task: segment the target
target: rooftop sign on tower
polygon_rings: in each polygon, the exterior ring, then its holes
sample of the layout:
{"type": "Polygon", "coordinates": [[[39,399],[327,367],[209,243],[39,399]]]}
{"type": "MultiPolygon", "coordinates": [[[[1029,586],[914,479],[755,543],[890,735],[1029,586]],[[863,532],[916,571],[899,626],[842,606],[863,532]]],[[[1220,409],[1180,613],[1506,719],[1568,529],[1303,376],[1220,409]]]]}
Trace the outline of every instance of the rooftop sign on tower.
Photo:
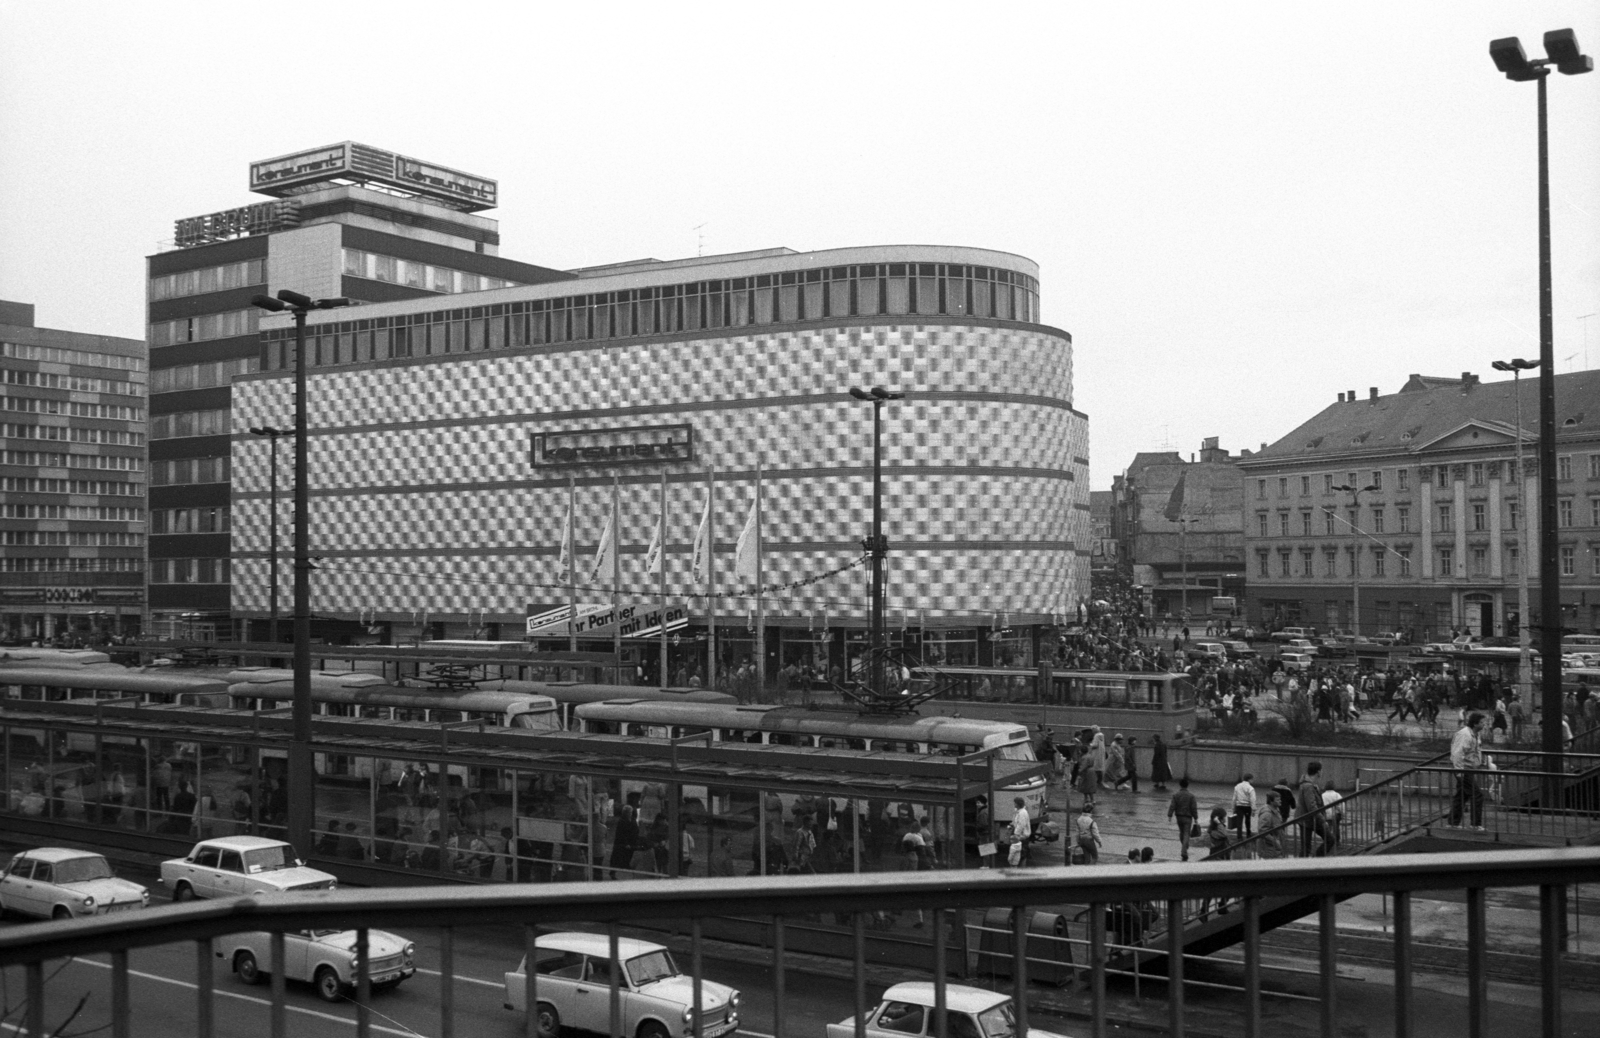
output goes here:
{"type": "Polygon", "coordinates": [[[280,198],[305,193],[333,183],[357,183],[403,195],[425,199],[460,211],[475,212],[496,207],[498,186],[496,181],[355,142],[348,141],[251,163],[249,189],[255,192],[280,198]]]}

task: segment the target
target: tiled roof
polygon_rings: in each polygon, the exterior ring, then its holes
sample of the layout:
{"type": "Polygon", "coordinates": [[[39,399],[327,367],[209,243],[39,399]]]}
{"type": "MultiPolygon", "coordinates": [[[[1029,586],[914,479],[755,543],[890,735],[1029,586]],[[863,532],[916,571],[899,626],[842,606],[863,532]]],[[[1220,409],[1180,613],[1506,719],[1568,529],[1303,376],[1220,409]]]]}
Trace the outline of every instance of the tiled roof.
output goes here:
{"type": "MultiPolygon", "coordinates": [[[[1240,463],[1248,468],[1270,462],[1296,461],[1375,452],[1398,453],[1415,450],[1472,421],[1498,426],[1513,436],[1517,423],[1513,380],[1473,385],[1464,391],[1460,378],[1435,389],[1420,384],[1440,381],[1415,375],[1403,391],[1391,395],[1332,404],[1282,438],[1240,463]]],[[[1600,438],[1600,369],[1555,376],[1557,437],[1579,430],[1600,438]]],[[[1537,372],[1530,372],[1522,387],[1522,426],[1529,439],[1537,438],[1539,396],[1537,372]]]]}

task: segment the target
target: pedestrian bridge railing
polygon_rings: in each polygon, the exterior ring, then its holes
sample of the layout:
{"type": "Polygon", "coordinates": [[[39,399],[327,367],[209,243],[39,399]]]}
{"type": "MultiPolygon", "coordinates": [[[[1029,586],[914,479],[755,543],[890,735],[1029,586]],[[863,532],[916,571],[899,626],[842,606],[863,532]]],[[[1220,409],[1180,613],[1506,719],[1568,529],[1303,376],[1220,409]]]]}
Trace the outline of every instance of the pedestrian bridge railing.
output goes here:
{"type": "MultiPolygon", "coordinates": [[[[518,925],[529,949],[541,929],[574,927],[612,934],[624,926],[654,926],[687,932],[694,996],[698,1001],[705,954],[702,924],[731,914],[770,920],[767,950],[745,953],[745,965],[767,958],[775,1000],[771,1021],[744,1019],[741,1029],[787,1035],[785,923],[825,913],[850,913],[854,921],[854,1006],[859,1037],[867,1004],[866,919],[882,910],[928,910],[934,950],[935,1018],[929,1034],[947,1038],[946,975],[963,971],[946,959],[948,938],[967,912],[1008,909],[1011,990],[1027,995],[1034,964],[1055,956],[1038,954],[1050,937],[1031,934],[1033,910],[1087,904],[1087,1013],[1095,1036],[1106,1035],[1108,920],[1129,905],[1156,906],[1181,919],[1185,904],[1204,898],[1235,900],[1243,948],[1240,1030],[1244,1038],[1260,1038],[1263,910],[1274,901],[1309,899],[1315,903],[1320,937],[1317,969],[1321,1034],[1335,1038],[1337,1015],[1336,926],[1338,900],[1364,893],[1384,894],[1392,901],[1394,1034],[1406,1038],[1417,1031],[1413,1005],[1411,899],[1418,892],[1443,892],[1465,899],[1468,1038],[1484,1038],[1489,1032],[1486,892],[1502,888],[1538,888],[1541,1032],[1550,1038],[1563,1034],[1563,909],[1568,887],[1600,876],[1600,847],[1200,863],[909,873],[888,884],[879,876],[832,875],[694,880],[320,891],[191,903],[71,921],[13,926],[0,931],[0,961],[7,1000],[5,1026],[32,1037],[56,1033],[84,1007],[74,992],[51,987],[52,963],[71,957],[109,957],[109,1035],[125,1038],[138,1027],[130,999],[129,950],[166,945],[190,945],[196,966],[192,1034],[207,1038],[219,1033],[214,945],[225,935],[248,931],[276,934],[331,925],[356,930],[361,948],[372,928],[436,929],[441,940],[437,1035],[455,1035],[453,935],[470,927],[518,925]]],[[[1169,1034],[1185,1034],[1185,969],[1196,951],[1183,927],[1167,930],[1160,947],[1169,1034]]],[[[355,1033],[363,1038],[374,1029],[370,979],[362,957],[355,997],[355,1033]]],[[[285,988],[275,972],[271,989],[270,1034],[286,1035],[285,988]]],[[[618,992],[614,975],[610,982],[610,1034],[621,1037],[618,992]]],[[[1026,1034],[1032,1004],[1026,996],[1016,1001],[1016,1034],[1026,1034]]],[[[524,972],[526,1005],[539,1004],[539,972],[524,972]]],[[[81,1018],[69,1031],[96,1030],[94,1019],[81,1018]]],[[[536,1014],[521,1022],[530,1036],[537,1034],[536,1014]]],[[[697,1016],[685,1038],[700,1038],[697,1016]]]]}

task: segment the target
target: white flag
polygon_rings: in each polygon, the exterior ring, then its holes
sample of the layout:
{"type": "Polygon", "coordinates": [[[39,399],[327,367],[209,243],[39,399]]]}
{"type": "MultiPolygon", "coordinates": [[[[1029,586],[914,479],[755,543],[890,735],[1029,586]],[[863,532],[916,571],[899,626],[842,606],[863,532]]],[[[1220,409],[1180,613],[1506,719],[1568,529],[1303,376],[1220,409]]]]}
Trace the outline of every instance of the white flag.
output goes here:
{"type": "Polygon", "coordinates": [[[562,573],[568,572],[572,556],[572,534],[573,526],[572,503],[569,498],[567,514],[562,529],[562,534],[560,543],[559,564],[562,573]]]}
{"type": "Polygon", "coordinates": [[[615,548],[612,518],[608,515],[603,528],[588,578],[592,585],[611,573],[615,548]]]}
{"type": "Polygon", "coordinates": [[[711,495],[708,493],[702,517],[694,538],[692,567],[693,577],[699,584],[706,585],[710,583],[712,575],[711,512],[711,495]]]}
{"type": "Polygon", "coordinates": [[[650,574],[661,574],[663,564],[664,514],[657,514],[654,532],[646,556],[646,572],[650,574]]]}
{"type": "Polygon", "coordinates": [[[753,501],[745,524],[736,544],[735,578],[753,583],[759,579],[759,559],[761,548],[759,522],[759,501],[753,501]]]}

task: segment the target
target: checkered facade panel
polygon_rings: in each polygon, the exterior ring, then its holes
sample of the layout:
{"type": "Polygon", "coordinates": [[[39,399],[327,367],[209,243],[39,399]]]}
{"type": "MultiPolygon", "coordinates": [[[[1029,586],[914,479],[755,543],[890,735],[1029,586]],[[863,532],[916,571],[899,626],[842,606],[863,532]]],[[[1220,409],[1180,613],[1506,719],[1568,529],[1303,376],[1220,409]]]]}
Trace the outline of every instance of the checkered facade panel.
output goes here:
{"type": "MultiPolygon", "coordinates": [[[[715,469],[718,615],[753,610],[755,601],[733,597],[732,551],[762,475],[763,585],[804,582],[856,559],[871,522],[872,407],[843,395],[850,385],[886,385],[909,395],[883,409],[884,517],[891,550],[888,609],[935,618],[1007,614],[1015,623],[1068,611],[1088,592],[1088,427],[1070,408],[1070,343],[1053,335],[1012,329],[883,326],[799,331],[553,353],[493,355],[428,365],[330,372],[311,378],[312,552],[324,556],[312,584],[318,614],[510,618],[531,602],[564,601],[566,578],[557,559],[572,478],[579,579],[594,600],[610,595],[610,574],[590,582],[587,572],[617,484],[623,593],[654,597],[660,582],[642,569],[667,472],[667,591],[675,598],[704,592],[690,580],[689,549],[707,497],[705,471],[715,469]],[[681,423],[694,426],[693,464],[533,470],[528,456],[533,432],[681,423]]],[[[249,614],[267,609],[268,445],[239,433],[292,411],[292,379],[239,381],[234,387],[234,609],[249,614]]],[[[867,567],[763,597],[768,618],[858,622],[867,616],[867,567]]],[[[289,531],[288,487],[280,487],[280,538],[289,531]]]]}

